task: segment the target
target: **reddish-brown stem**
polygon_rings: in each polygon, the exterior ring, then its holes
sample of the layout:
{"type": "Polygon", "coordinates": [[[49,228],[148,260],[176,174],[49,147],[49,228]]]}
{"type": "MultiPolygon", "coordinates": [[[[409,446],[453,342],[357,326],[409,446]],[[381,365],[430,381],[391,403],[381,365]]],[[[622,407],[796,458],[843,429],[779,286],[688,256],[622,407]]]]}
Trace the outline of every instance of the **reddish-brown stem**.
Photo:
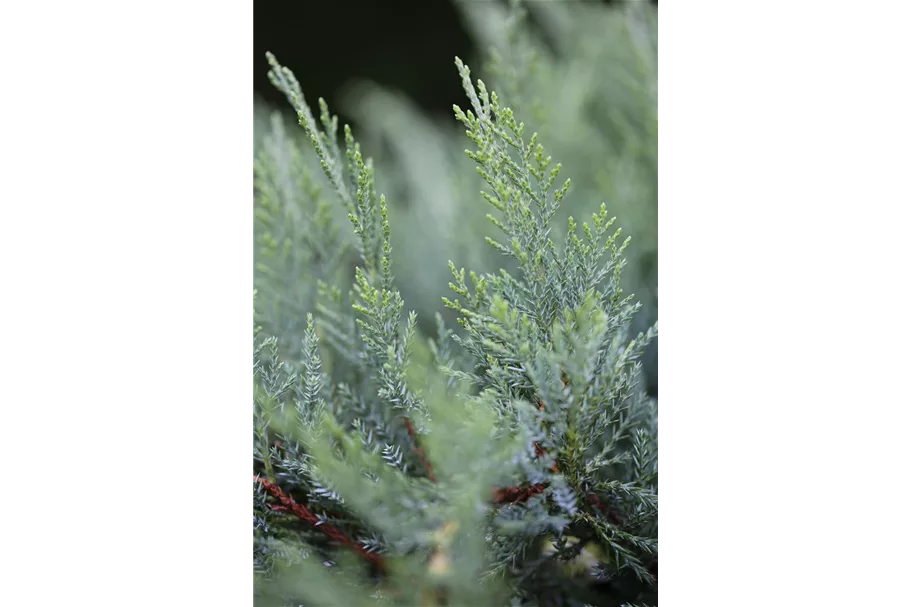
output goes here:
{"type": "Polygon", "coordinates": [[[525,501],[534,495],[541,493],[547,488],[547,483],[532,485],[526,488],[513,487],[507,488],[497,488],[493,490],[493,500],[495,504],[516,503],[525,501]]]}
{"type": "MultiPolygon", "coordinates": [[[[547,483],[534,485],[524,489],[518,488],[494,489],[494,503],[500,504],[505,503],[515,503],[529,499],[533,495],[540,493],[546,489],[547,483]]],[[[604,505],[596,494],[589,495],[589,502],[601,510],[606,512],[608,519],[611,523],[618,526],[623,524],[622,517],[614,510],[604,505]]],[[[533,445],[537,456],[540,457],[546,455],[546,451],[535,441],[533,445]]],[[[555,473],[559,473],[559,468],[556,462],[549,468],[555,473]]],[[[539,410],[543,411],[545,407],[542,401],[538,401],[539,410]]],[[[567,381],[563,381],[564,387],[567,385],[567,381]]]]}
{"type": "MultiPolygon", "coordinates": [[[[320,519],[305,506],[297,503],[278,486],[254,474],[254,481],[259,482],[267,492],[280,502],[281,511],[291,512],[300,519],[319,529],[330,538],[339,542],[357,552],[374,565],[383,568],[384,564],[380,555],[370,552],[350,539],[339,529],[331,524],[325,523],[319,525],[320,519]]],[[[274,505],[272,510],[279,510],[274,505]]]]}
{"type": "Polygon", "coordinates": [[[623,524],[623,519],[617,511],[605,505],[596,494],[589,495],[589,502],[601,510],[606,512],[608,520],[613,524],[619,526],[623,524]]]}
{"type": "Polygon", "coordinates": [[[413,449],[427,472],[427,476],[432,482],[436,482],[436,478],[431,463],[427,460],[423,451],[420,447],[418,442],[417,435],[410,421],[407,417],[403,417],[404,423],[413,442],[413,449]]]}

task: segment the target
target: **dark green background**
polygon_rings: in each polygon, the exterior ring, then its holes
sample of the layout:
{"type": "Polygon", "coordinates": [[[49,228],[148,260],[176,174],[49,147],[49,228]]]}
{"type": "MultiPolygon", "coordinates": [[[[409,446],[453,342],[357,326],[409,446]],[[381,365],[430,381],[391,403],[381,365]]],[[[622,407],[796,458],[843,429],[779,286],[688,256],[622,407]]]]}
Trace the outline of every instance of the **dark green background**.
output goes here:
{"type": "MultiPolygon", "coordinates": [[[[462,58],[470,65],[477,65],[479,55],[451,0],[308,0],[289,2],[259,0],[254,5],[254,90],[261,98],[278,107],[285,107],[285,100],[276,92],[267,79],[266,51],[270,51],[295,72],[305,95],[315,103],[316,98],[324,97],[343,122],[355,123],[350,117],[339,111],[342,87],[351,79],[367,79],[404,92],[426,110],[450,119],[452,105],[464,101],[461,85],[448,68],[456,55],[462,58]]],[[[615,5],[618,0],[563,0],[567,3],[598,2],[615,5]]],[[[498,2],[505,5],[505,0],[473,0],[479,2],[498,2]]]]}

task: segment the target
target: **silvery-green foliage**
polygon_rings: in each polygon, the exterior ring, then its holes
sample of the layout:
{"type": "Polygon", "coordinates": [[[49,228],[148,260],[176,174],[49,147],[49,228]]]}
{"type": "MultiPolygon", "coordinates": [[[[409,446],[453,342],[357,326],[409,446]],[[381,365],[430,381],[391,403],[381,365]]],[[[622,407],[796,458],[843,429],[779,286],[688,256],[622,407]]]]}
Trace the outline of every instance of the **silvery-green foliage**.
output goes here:
{"type": "Polygon", "coordinates": [[[335,280],[346,257],[348,242],[340,233],[338,222],[332,207],[322,194],[322,188],[313,171],[309,153],[305,154],[300,145],[300,139],[287,131],[287,126],[278,113],[271,115],[271,130],[262,137],[254,162],[254,230],[255,262],[254,285],[259,294],[256,303],[257,321],[264,331],[278,340],[281,351],[291,357],[299,356],[306,316],[314,307],[318,281],[335,280]]]}
{"type": "Polygon", "coordinates": [[[537,135],[457,58],[456,63],[469,104],[454,111],[472,145],[466,154],[485,188],[473,198],[494,230],[475,244],[494,253],[468,256],[479,263],[504,262],[467,272],[450,262],[452,299],[442,301],[461,326],[456,332],[437,314],[435,341],[420,340],[416,313],[405,313],[405,299],[392,272],[394,221],[385,197],[377,194],[374,166],[346,126],[339,142],[337,121],[321,99],[317,120],[291,71],[270,55],[271,80],[288,98],[318,162],[329,196],[312,190],[317,179],[296,143],[282,136],[284,126],[275,121],[272,153],[260,169],[263,243],[281,233],[288,245],[257,250],[267,268],[258,280],[254,366],[254,462],[258,477],[279,486],[312,513],[310,524],[274,507],[254,480],[254,551],[261,604],[425,604],[615,605],[647,596],[657,551],[657,410],[638,385],[643,351],[658,333],[656,325],[634,335],[630,327],[640,307],[623,289],[628,242],[603,203],[583,224],[560,213],[575,195],[560,163],[554,163],[537,135]],[[380,555],[387,569],[369,574],[353,552],[321,532],[330,527],[351,540],[361,554],[380,555]],[[278,272],[294,281],[307,299],[285,302],[278,272]],[[358,259],[352,278],[343,273],[341,249],[349,242],[358,259]],[[566,575],[567,566],[582,553],[600,555],[594,564],[569,569],[586,575],[566,575]],[[496,488],[536,488],[521,499],[499,500],[496,488]],[[337,229],[331,201],[349,217],[348,237],[337,229]],[[310,306],[296,320],[289,308],[292,304],[310,306]],[[290,191],[295,178],[306,196],[290,191]],[[555,539],[555,550],[540,548],[555,539]],[[286,328],[285,338],[269,334],[286,328]]]}
{"type": "MultiPolygon", "coordinates": [[[[535,442],[558,461],[560,473],[548,473],[552,460],[537,458],[524,462],[531,484],[547,475],[557,506],[572,516],[569,522],[586,527],[607,545],[618,568],[629,567],[644,580],[650,577],[641,559],[657,552],[657,541],[616,529],[591,514],[590,504],[566,504],[567,486],[582,495],[595,491],[628,508],[637,508],[639,518],[657,518],[657,494],[652,488],[615,480],[628,466],[626,449],[632,441],[639,447],[638,474],[653,463],[643,451],[641,431],[656,430],[655,411],[638,386],[642,353],[657,333],[657,325],[631,339],[628,330],[638,306],[623,292],[620,279],[625,262],[622,256],[628,240],[618,244],[619,231],[604,206],[579,228],[571,216],[562,247],[551,238],[553,218],[569,189],[569,180],[557,186],[561,164],[552,165],[535,133],[527,136],[525,127],[482,81],[472,82],[468,67],[456,60],[471,108],[454,110],[476,148],[466,152],[489,187],[481,195],[494,210],[487,218],[501,232],[500,238],[486,238],[489,246],[518,264],[518,273],[470,273],[470,287],[463,271],[452,265],[452,289],[461,299],[445,300],[447,306],[460,313],[465,334],[455,338],[474,356],[475,384],[493,397],[503,416],[529,417],[529,408],[514,409],[517,398],[536,403],[531,429],[547,428],[535,442]]],[[[524,519],[533,525],[536,517],[524,519]]]]}
{"type": "MultiPolygon", "coordinates": [[[[624,254],[629,264],[623,276],[624,286],[642,305],[633,322],[637,331],[643,331],[657,319],[657,12],[648,2],[631,2],[619,8],[583,2],[513,2],[509,8],[495,2],[458,1],[457,5],[479,48],[489,50],[487,64],[480,70],[496,89],[508,96],[515,111],[548,145],[549,153],[572,169],[574,195],[556,214],[555,233],[562,234],[568,215],[587,215],[597,210],[601,201],[605,201],[632,242],[624,254]]],[[[475,195],[482,182],[467,169],[462,154],[464,139],[461,130],[424,114],[403,95],[366,81],[352,84],[348,111],[362,123],[362,135],[382,168],[384,188],[395,202],[389,211],[399,229],[393,239],[395,246],[413,252],[402,260],[401,292],[427,322],[436,310],[437,264],[453,258],[484,272],[513,265],[473,245],[478,234],[493,235],[475,195]]],[[[653,343],[644,359],[653,391],[657,385],[657,350],[653,343]]]]}

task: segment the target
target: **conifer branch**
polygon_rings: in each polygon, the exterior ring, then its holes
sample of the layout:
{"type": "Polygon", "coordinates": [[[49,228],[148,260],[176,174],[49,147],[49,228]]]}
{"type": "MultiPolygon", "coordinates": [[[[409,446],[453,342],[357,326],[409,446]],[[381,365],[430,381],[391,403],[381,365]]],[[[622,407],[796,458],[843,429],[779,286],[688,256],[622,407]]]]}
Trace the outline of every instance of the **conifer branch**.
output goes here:
{"type": "MultiPolygon", "coordinates": [[[[271,79],[288,98],[313,149],[309,161],[278,125],[257,165],[257,286],[265,295],[257,305],[257,324],[265,329],[254,357],[254,473],[254,524],[254,559],[259,581],[272,588],[284,566],[294,586],[282,591],[281,604],[328,604],[335,585],[357,590],[334,604],[427,605],[499,604],[526,605],[651,603],[657,571],[657,406],[636,387],[644,350],[658,329],[631,328],[639,305],[620,287],[626,244],[604,203],[587,224],[569,217],[566,231],[553,221],[569,190],[570,182],[501,97],[456,60],[469,107],[453,109],[474,145],[468,152],[486,186],[482,193],[497,239],[487,239],[494,255],[512,258],[497,272],[493,256],[470,255],[494,273],[467,272],[450,263],[456,300],[443,299],[464,330],[454,334],[438,317],[439,341],[431,346],[433,364],[450,379],[424,392],[424,376],[412,373],[423,360],[416,313],[403,314],[413,302],[414,270],[433,267],[418,255],[393,277],[391,215],[403,235],[412,236],[397,214],[401,191],[390,196],[391,207],[377,191],[374,168],[346,125],[340,141],[338,122],[322,99],[312,112],[293,73],[270,56],[271,79]],[[302,539],[315,535],[310,527],[380,569],[383,581],[360,579],[342,563],[325,566],[302,539]],[[351,223],[348,237],[340,237],[315,181],[324,177],[351,223]],[[352,286],[340,245],[350,242],[360,254],[352,286]],[[543,535],[554,538],[554,550],[538,553],[533,548],[543,535]],[[637,577],[634,593],[610,585],[637,577]],[[576,583],[613,596],[579,595],[576,583]]],[[[591,186],[594,175],[570,151],[567,166],[582,178],[581,201],[602,198],[591,186]]],[[[536,128],[548,140],[556,134],[536,117],[536,128]]],[[[436,175],[452,172],[442,156],[438,168],[436,175]]],[[[597,157],[598,169],[612,159],[597,157]]],[[[613,207],[617,192],[606,191],[613,207]]],[[[463,233],[477,233],[466,222],[463,233]]]]}
{"type": "Polygon", "coordinates": [[[333,525],[322,522],[319,517],[303,505],[297,503],[278,486],[254,474],[254,481],[260,483],[267,492],[280,502],[283,511],[289,511],[302,520],[310,524],[315,528],[320,530],[331,539],[337,541],[355,551],[371,563],[383,570],[384,562],[380,555],[368,551],[358,544],[354,542],[339,529],[333,525]]]}

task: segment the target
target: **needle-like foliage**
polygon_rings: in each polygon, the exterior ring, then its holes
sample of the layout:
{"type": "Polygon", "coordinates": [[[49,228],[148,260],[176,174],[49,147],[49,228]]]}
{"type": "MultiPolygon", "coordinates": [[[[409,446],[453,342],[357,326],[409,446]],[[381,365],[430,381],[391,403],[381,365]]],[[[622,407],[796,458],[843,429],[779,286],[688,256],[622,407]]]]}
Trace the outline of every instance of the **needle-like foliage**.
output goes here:
{"type": "Polygon", "coordinates": [[[320,99],[318,121],[292,73],[269,54],[271,81],[288,97],[339,207],[347,214],[353,239],[342,235],[298,148],[283,138],[279,123],[257,167],[260,233],[254,364],[254,558],[257,575],[257,605],[619,605],[637,600],[657,605],[657,409],[638,386],[642,355],[658,327],[633,335],[629,327],[639,307],[621,286],[626,244],[603,203],[587,223],[568,218],[560,238],[555,230],[557,211],[571,193],[570,182],[504,101],[455,59],[469,105],[453,108],[472,145],[467,151],[485,185],[476,202],[489,206],[489,219],[500,235],[480,242],[509,261],[499,272],[467,272],[450,261],[453,294],[442,303],[459,317],[458,329],[436,316],[437,338],[420,340],[415,313],[407,313],[392,270],[392,223],[385,197],[377,195],[373,168],[346,125],[340,145],[337,119],[320,99]],[[301,297],[289,302],[273,300],[274,280],[298,280],[301,297]],[[358,263],[350,283],[343,271],[344,243],[353,243],[358,263]]]}

